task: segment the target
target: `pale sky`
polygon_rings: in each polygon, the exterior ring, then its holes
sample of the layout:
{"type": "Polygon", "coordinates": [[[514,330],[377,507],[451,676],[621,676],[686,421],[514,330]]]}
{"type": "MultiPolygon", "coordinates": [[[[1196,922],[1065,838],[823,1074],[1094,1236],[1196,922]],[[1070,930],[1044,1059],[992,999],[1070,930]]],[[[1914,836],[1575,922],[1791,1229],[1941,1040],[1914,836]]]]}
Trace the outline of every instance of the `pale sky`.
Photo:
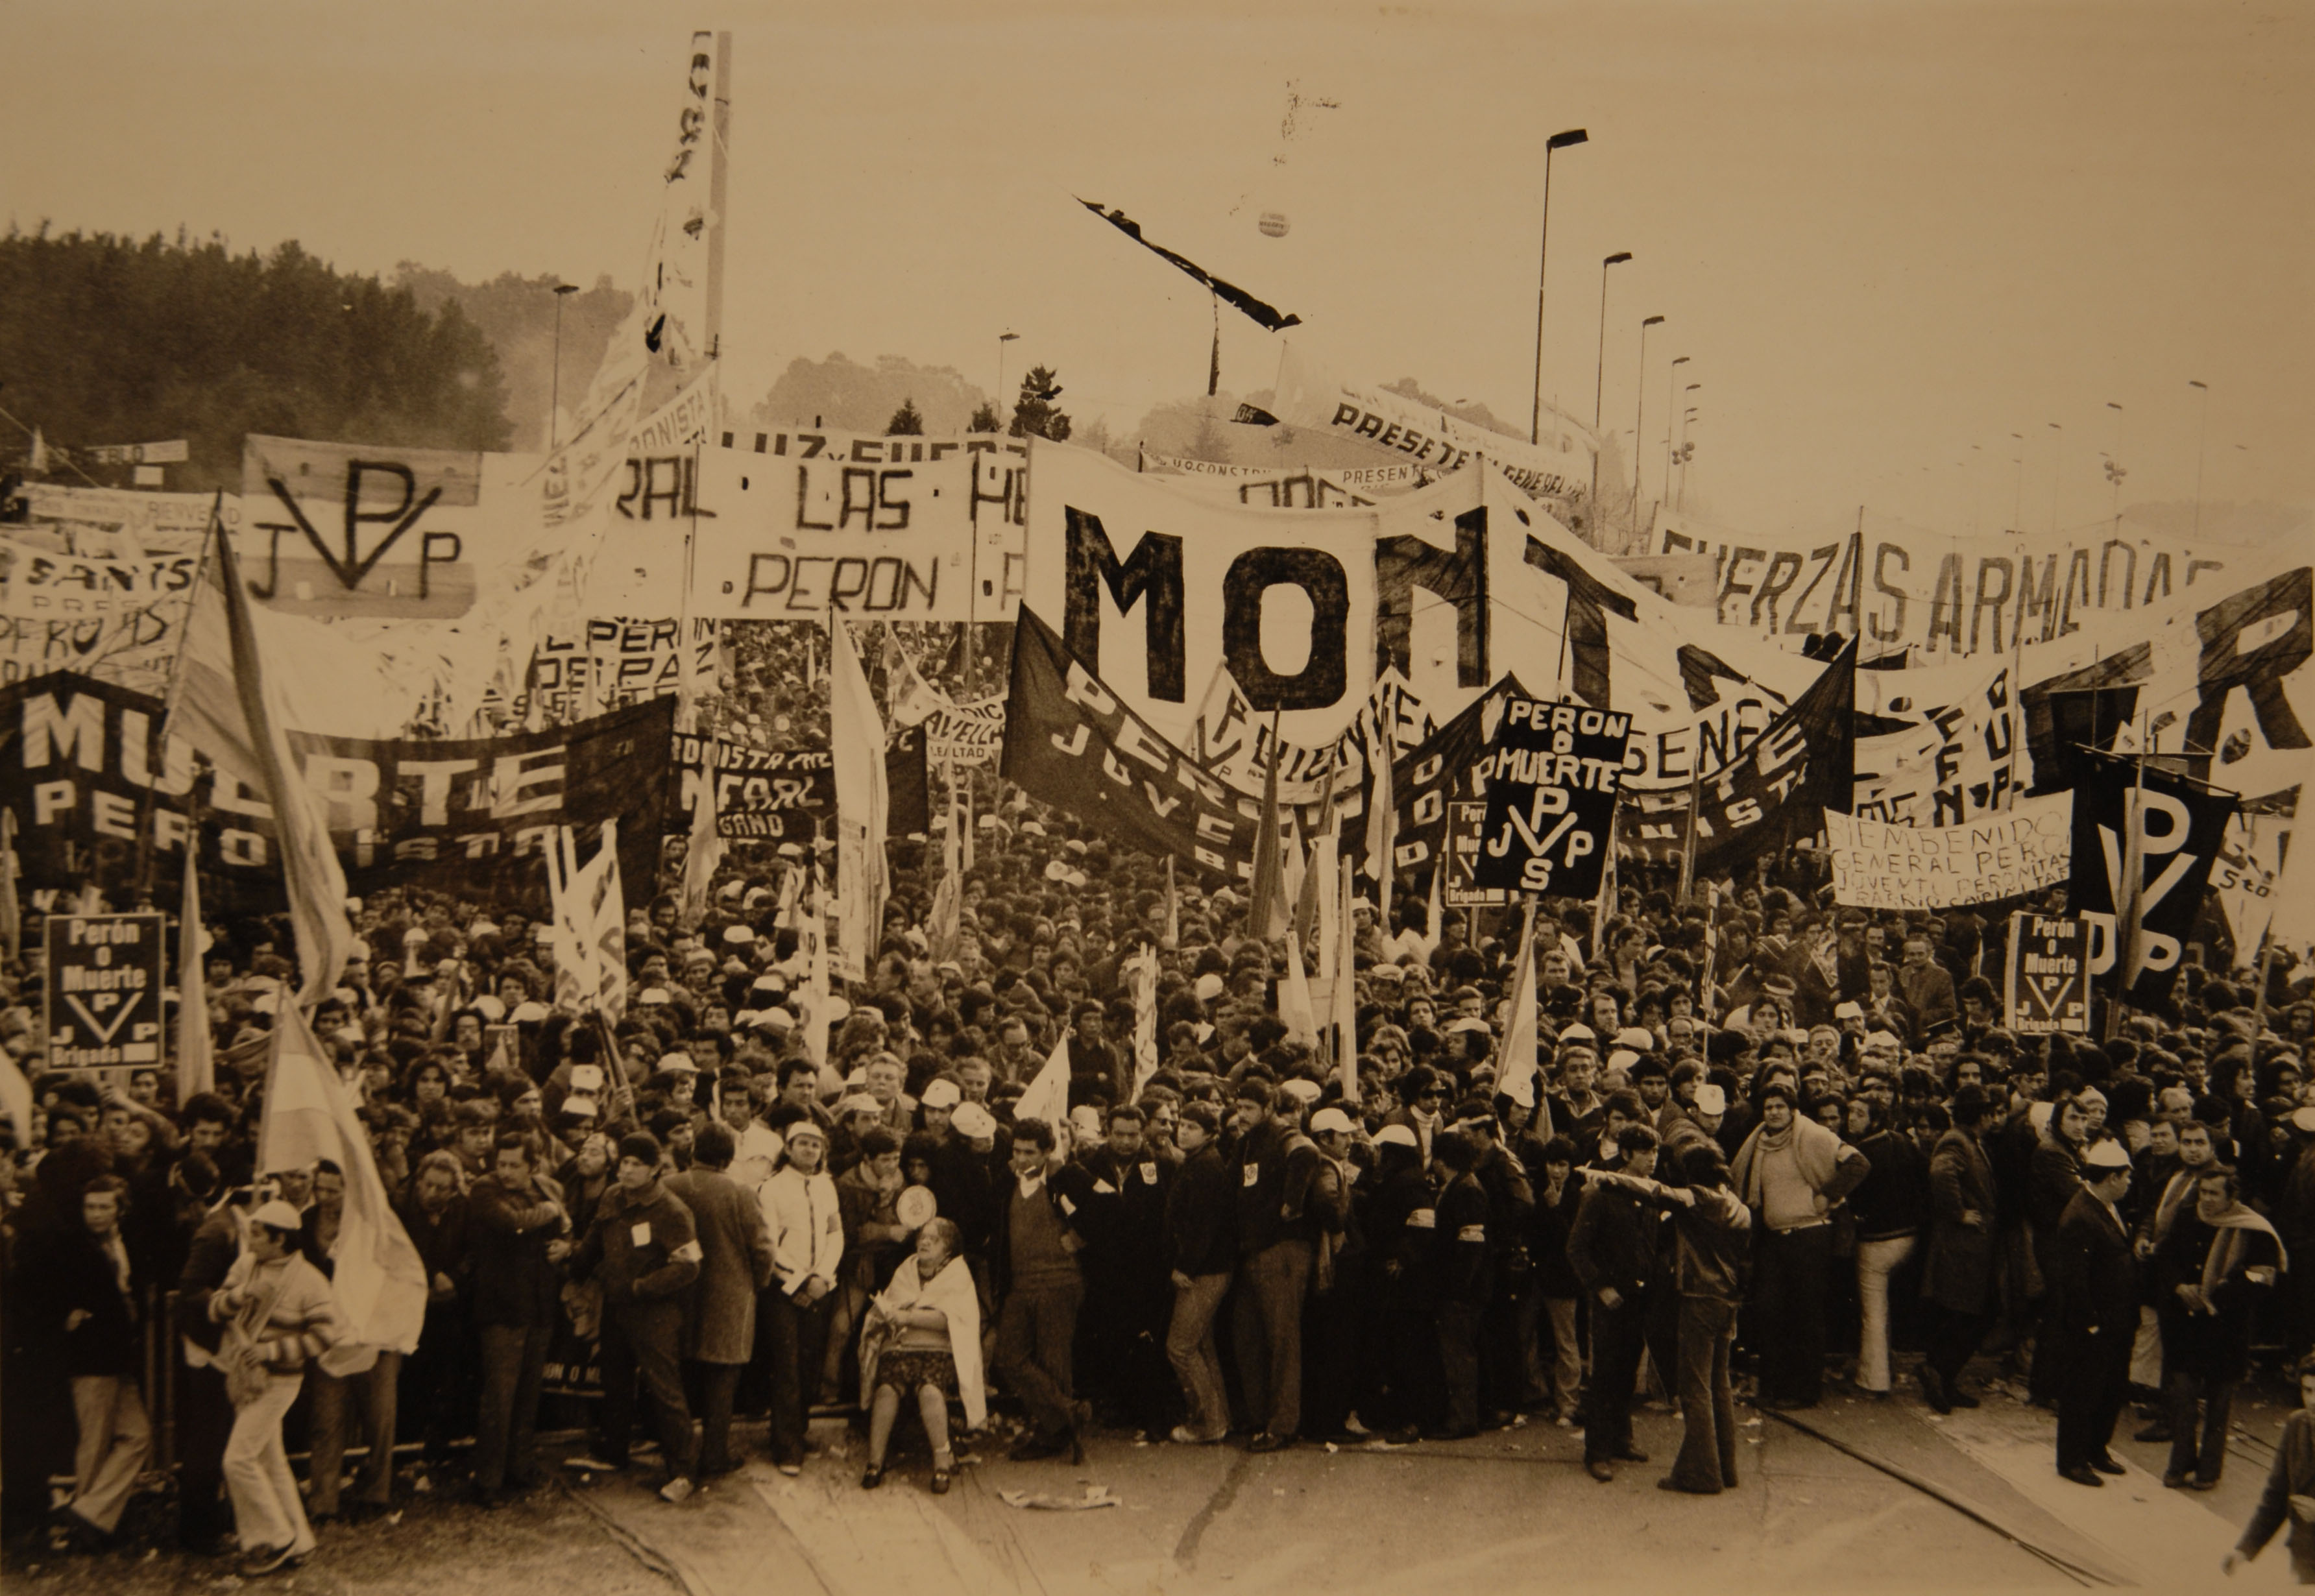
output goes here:
{"type": "MultiPolygon", "coordinates": [[[[221,231],[242,248],[292,238],[341,268],[386,273],[406,258],[479,279],[503,270],[634,282],[693,24],[735,31],[726,393],[750,403],[794,356],[900,354],[995,386],[998,332],[1013,329],[1007,386],[1031,360],[1060,368],[1068,408],[1125,435],[1151,403],[1202,393],[1211,315],[1202,290],[1076,207],[1072,192],[1123,208],[1157,237],[1305,320],[1292,335],[1351,381],[1419,377],[1432,392],[1524,420],[1532,377],[1544,137],[1581,125],[1592,142],[1554,158],[1544,395],[1587,421],[1592,408],[1602,255],[1635,252],[1610,277],[1602,426],[1632,429],[1640,318],[1663,314],[1646,350],[1646,491],[1661,478],[1669,360],[1700,387],[1691,488],[1719,522],[1769,532],[1848,524],[1858,506],[1947,532],[2008,525],[2020,479],[2027,525],[2090,521],[2113,504],[2099,450],[2129,468],[2122,501],[2191,499],[2208,383],[2204,498],[2315,504],[2315,18],[2293,4],[1385,4],[730,6],[720,12],[586,4],[102,4],[13,0],[0,124],[0,209],[21,226],[221,231]],[[1264,209],[1288,217],[1283,239],[1256,230],[1264,209]]],[[[1274,339],[1224,310],[1223,386],[1240,394],[1272,384],[1274,339]]]]}

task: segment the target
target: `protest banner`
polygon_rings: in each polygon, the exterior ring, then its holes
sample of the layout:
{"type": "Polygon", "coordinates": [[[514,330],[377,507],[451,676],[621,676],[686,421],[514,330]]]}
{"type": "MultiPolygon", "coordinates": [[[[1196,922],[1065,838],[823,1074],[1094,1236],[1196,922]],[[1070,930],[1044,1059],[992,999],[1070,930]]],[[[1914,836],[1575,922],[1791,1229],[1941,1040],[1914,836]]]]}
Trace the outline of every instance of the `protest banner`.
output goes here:
{"type": "Polygon", "coordinates": [[[1792,639],[1829,631],[1863,637],[1867,659],[1903,650],[1928,656],[2012,652],[2067,635],[2097,616],[2144,610],[2194,590],[2199,598],[2213,586],[2270,573],[2277,562],[2273,552],[2139,531],[2117,536],[2112,525],[1995,537],[1956,537],[1896,529],[1796,539],[1757,536],[1699,524],[1674,510],[1658,515],[1649,554],[1705,555],[1715,563],[1718,619],[1769,636],[1792,639]]]}
{"type": "Polygon", "coordinates": [[[1146,472],[1176,475],[1240,505],[1277,509],[1333,509],[1372,507],[1379,498],[1424,486],[1438,474],[1412,465],[1352,467],[1285,466],[1218,463],[1146,451],[1140,457],[1146,472]]]}
{"type": "Polygon", "coordinates": [[[1479,885],[1478,873],[1486,828],[1487,803],[1477,801],[1460,801],[1447,805],[1448,816],[1443,835],[1448,873],[1441,889],[1441,902],[1445,908],[1500,907],[1511,902],[1512,893],[1503,888],[1479,885]]]}
{"type": "Polygon", "coordinates": [[[2124,994],[2133,1006],[2151,1007],[2167,1000],[2231,819],[2240,803],[2234,794],[2211,788],[2145,760],[2118,758],[2093,752],[2081,755],[2087,777],[2073,789],[2072,852],[2078,866],[2071,872],[2070,913],[2112,915],[2124,929],[2133,896],[2126,872],[2133,858],[2142,867],[2137,892],[2138,935],[2125,948],[2124,994]]]}
{"type": "Polygon", "coordinates": [[[47,977],[44,989],[47,1041],[46,1068],[58,1069],[149,1066],[160,1063],[164,1022],[165,918],[158,913],[106,915],[51,915],[45,923],[47,977]]]}
{"type": "Polygon", "coordinates": [[[2087,1034],[2090,1029],[2091,927],[2082,919],[2020,911],[2011,914],[2005,963],[2006,1027],[2017,1035],[2058,1033],[2087,1034]]]}
{"type": "Polygon", "coordinates": [[[1024,606],[1016,632],[1000,775],[1080,820],[1134,847],[1179,858],[1211,881],[1234,885],[1251,881],[1262,811],[1259,801],[1236,794],[1168,742],[1069,651],[1030,606],[1024,606]]]}
{"type": "Polygon", "coordinates": [[[1607,860],[1629,729],[1629,716],[1574,704],[1519,697],[1509,700],[1491,748],[1493,761],[1486,794],[1483,847],[1473,872],[1477,886],[1587,899],[1597,896],[1607,860]]]}
{"type": "Polygon", "coordinates": [[[75,670],[156,696],[165,692],[200,564],[199,540],[164,533],[149,541],[180,545],[166,552],[86,557],[52,551],[19,537],[0,536],[0,686],[61,670],[75,670]]]}
{"type": "MultiPolygon", "coordinates": [[[[534,652],[529,692],[537,695],[542,716],[553,723],[581,719],[637,701],[679,693],[684,681],[686,650],[678,643],[683,625],[677,618],[637,619],[608,616],[589,619],[577,633],[546,634],[534,652]]],[[[719,633],[714,620],[695,619],[690,622],[689,668],[694,681],[705,684],[715,680],[719,633]]]]}
{"type": "Polygon", "coordinates": [[[1681,860],[1692,832],[1697,873],[1725,873],[1769,848],[1814,836],[1822,829],[1823,813],[1847,804],[1853,785],[1854,732],[1852,709],[1857,648],[1853,639],[1805,694],[1725,766],[1707,767],[1691,787],[1628,793],[1617,835],[1619,856],[1666,865],[1681,860]]]}
{"type": "MultiPolygon", "coordinates": [[[[305,779],[323,800],[333,842],[354,892],[403,885],[430,886],[507,908],[544,903],[545,884],[539,852],[557,825],[573,825],[590,842],[605,819],[617,819],[623,873],[637,892],[654,880],[667,791],[673,704],[664,698],[561,729],[481,740],[368,740],[288,732],[305,779]]],[[[191,745],[163,732],[161,701],[75,673],[0,688],[0,803],[19,814],[22,877],[31,889],[136,890],[147,853],[174,856],[187,844],[190,811],[200,814],[200,860],[217,887],[217,906],[239,913],[279,899],[272,813],[248,774],[197,769],[191,745]]]]}
{"type": "Polygon", "coordinates": [[[234,533],[252,597],[279,611],[324,618],[457,619],[474,608],[487,582],[520,558],[538,532],[537,511],[524,488],[537,463],[529,456],[315,442],[250,434],[244,444],[243,492],[245,523],[234,533]]]}
{"type": "Polygon", "coordinates": [[[91,556],[198,551],[198,541],[208,525],[213,505],[228,531],[239,527],[243,504],[239,495],[144,492],[73,486],[50,483],[26,483],[22,489],[31,521],[57,525],[73,540],[68,553],[91,556]]]}
{"type": "Polygon", "coordinates": [[[2233,967],[2240,970],[2253,966],[2276,911],[2276,891],[2281,878],[2283,852],[2293,845],[2299,788],[2246,802],[2230,821],[2209,885],[2223,909],[2234,944],[2233,967]]]}
{"type": "MultiPolygon", "coordinates": [[[[1490,746],[1508,703],[1528,696],[1516,677],[1506,676],[1481,696],[1399,757],[1392,767],[1390,788],[1397,811],[1392,829],[1393,867],[1416,873],[1418,880],[1427,880],[1436,861],[1448,851],[1450,834],[1477,837],[1484,827],[1487,779],[1494,763],[1490,746]],[[1459,802],[1476,803],[1477,815],[1459,814],[1459,802]]],[[[1451,873],[1446,886],[1456,886],[1457,877],[1451,873]]],[[[1464,890],[1479,890],[1466,882],[1464,890]]]]}
{"type": "Polygon", "coordinates": [[[1870,909],[1915,910],[1988,902],[2044,890],[2065,882],[2071,864],[2071,794],[2061,794],[2019,801],[2009,811],[1953,826],[1898,826],[1829,811],[1823,815],[1837,903],[1870,909]]]}
{"type": "Polygon", "coordinates": [[[999,696],[960,704],[948,703],[935,710],[926,723],[927,758],[934,763],[959,767],[986,766],[995,762],[1001,746],[1005,722],[1005,700],[999,696]]]}
{"type": "Polygon", "coordinates": [[[1696,758],[1724,759],[1755,735],[1821,671],[1821,664],[1725,628],[1708,627],[1622,575],[1493,470],[1467,472],[1367,509],[1300,512],[1222,505],[1171,480],[1131,473],[1093,452],[1035,444],[1036,495],[1032,508],[1030,603],[1056,618],[1070,650],[1177,747],[1194,742],[1195,693],[1224,669],[1260,718],[1280,711],[1279,737],[1300,747],[1327,747],[1351,725],[1381,672],[1394,669],[1434,714],[1457,714],[1508,666],[1544,682],[1566,681],[1577,699],[1633,715],[1634,784],[1685,783],[1696,758]]]}
{"type": "Polygon", "coordinates": [[[831,755],[828,749],[750,748],[719,738],[679,733],[673,739],[671,757],[679,775],[679,796],[665,820],[669,834],[688,833],[697,800],[712,778],[714,785],[718,834],[725,838],[811,843],[817,820],[834,811],[835,794],[831,755]]]}
{"type": "Polygon", "coordinates": [[[1025,444],[992,433],[950,438],[889,437],[833,430],[721,430],[707,444],[631,458],[587,602],[592,613],[676,614],[684,611],[682,542],[692,536],[689,613],[696,616],[758,619],[1009,620],[1021,590],[1025,519],[1025,444]]]}
{"type": "Polygon", "coordinates": [[[1588,493],[1597,441],[1590,429],[1544,405],[1539,443],[1487,430],[1401,395],[1342,383],[1320,369],[1295,343],[1283,345],[1272,411],[1281,422],[1328,435],[1356,439],[1405,455],[1410,464],[1441,472],[1453,472],[1481,455],[1496,463],[1521,491],[1535,497],[1566,500],[1588,493]]]}

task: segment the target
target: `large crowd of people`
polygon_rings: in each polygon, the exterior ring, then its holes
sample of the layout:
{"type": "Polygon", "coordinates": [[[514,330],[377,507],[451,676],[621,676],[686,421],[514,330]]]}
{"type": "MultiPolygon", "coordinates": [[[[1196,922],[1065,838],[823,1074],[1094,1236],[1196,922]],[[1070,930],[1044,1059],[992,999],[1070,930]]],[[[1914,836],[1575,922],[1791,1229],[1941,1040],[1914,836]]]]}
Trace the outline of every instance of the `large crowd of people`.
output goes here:
{"type": "Polygon", "coordinates": [[[2172,1445],[2166,1483],[2191,1490],[2218,1479],[2231,1395],[2261,1348],[2295,1356],[2314,1338],[2315,1090],[2305,1078],[2312,971],[2277,958],[2266,985],[2189,963],[2170,1006],[2083,1036],[2004,1029],[1998,913],[1888,914],[1832,907],[1826,872],[1806,847],[1778,854],[1689,900],[1631,880],[1608,902],[1519,906],[1430,913],[1420,881],[1354,912],[1357,1082],[1280,1015],[1282,946],[1247,935],[1246,891],[1179,875],[979,773],[955,956],[932,955],[939,847],[900,841],[882,944],[839,998],[820,1060],[802,1024],[806,847],[734,844],[700,916],[666,890],[632,900],[627,1007],[615,1025],[557,1008],[548,929],[528,916],[408,891],[355,905],[356,956],[313,1022],[359,1100],[374,1160],[429,1278],[417,1351],[347,1360],[329,1282],[348,1176],[336,1166],[262,1168],[259,1151],[270,1031],[294,985],[286,935],[265,920],[213,926],[208,985],[217,1087],[179,1100],[165,1068],[108,1076],[42,1069],[39,920],[30,917],[0,1042],[31,1075],[36,1109],[4,1159],[9,1506],[88,1548],[166,1521],[182,1546],[262,1574],[303,1561],[331,1521],[387,1508],[404,1447],[490,1504],[529,1490],[566,1456],[649,1476],[671,1502],[747,1460],[734,1419],[763,1419],[762,1457],[785,1473],[827,1466],[808,1420],[830,1404],[859,1413],[873,1489],[921,1431],[934,1492],[972,1454],[1069,1458],[1104,1429],[1188,1446],[1456,1439],[1530,1416],[1581,1432],[1584,1467],[1603,1485],[1649,1461],[1633,1441],[1636,1403],[1676,1402],[1686,1438],[1657,1484],[1707,1494],[1739,1485],[1733,1403],[1807,1410],[1837,1381],[1872,1397],[1970,1407],[1995,1355],[2057,1414],[2057,1466],[2095,1486],[2133,1396],[2172,1445]],[[1532,945],[1542,1022],[1533,1077],[1503,1048],[1517,955],[1532,945]],[[151,1469],[162,1400],[173,1403],[173,1517],[124,1519],[151,1469]],[[1128,962],[1155,955],[1155,1067],[1137,1056],[1128,962]],[[1066,1115],[1017,1115],[1021,1094],[1059,1049],[1069,1075],[1066,1115]],[[584,1431],[550,1456],[541,1432],[584,1431]]]}

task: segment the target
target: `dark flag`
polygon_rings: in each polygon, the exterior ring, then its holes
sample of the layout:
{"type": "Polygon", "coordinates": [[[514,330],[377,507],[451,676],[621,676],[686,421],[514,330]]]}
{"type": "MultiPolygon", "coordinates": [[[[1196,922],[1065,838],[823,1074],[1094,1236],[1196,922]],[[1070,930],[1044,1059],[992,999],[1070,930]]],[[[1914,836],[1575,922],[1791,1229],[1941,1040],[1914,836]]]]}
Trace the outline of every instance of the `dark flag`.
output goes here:
{"type": "Polygon", "coordinates": [[[2127,870],[2132,853],[2129,820],[2138,814],[2139,934],[2128,964],[2127,1000],[2143,1009],[2166,1003],[2231,820],[2240,804],[2238,794],[2211,788],[2150,764],[2143,773],[2142,809],[2135,760],[2083,749],[2076,754],[2078,783],[2074,790],[2070,912],[2116,917],[2116,947],[2126,928],[2119,923],[2128,911],[2127,870]]]}

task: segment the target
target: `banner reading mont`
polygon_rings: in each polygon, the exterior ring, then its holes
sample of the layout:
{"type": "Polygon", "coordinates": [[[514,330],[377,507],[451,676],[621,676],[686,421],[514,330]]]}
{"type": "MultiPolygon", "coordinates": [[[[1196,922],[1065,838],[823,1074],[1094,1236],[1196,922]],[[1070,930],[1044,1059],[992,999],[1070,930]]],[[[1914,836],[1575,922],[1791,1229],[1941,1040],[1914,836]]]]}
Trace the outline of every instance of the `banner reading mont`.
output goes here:
{"type": "MultiPolygon", "coordinates": [[[[478,740],[377,740],[289,733],[305,777],[322,799],[333,839],[354,892],[418,884],[510,908],[545,905],[545,883],[540,850],[558,825],[573,825],[590,843],[606,819],[617,819],[623,876],[639,894],[656,878],[674,704],[664,698],[557,730],[478,740]]],[[[136,889],[146,852],[158,849],[169,872],[198,811],[202,868],[218,886],[217,907],[242,912],[279,900],[279,877],[271,811],[249,783],[221,772],[197,776],[192,748],[162,733],[160,701],[78,675],[64,674],[0,689],[0,802],[19,815],[18,856],[27,887],[66,891],[89,881],[108,891],[136,889]]]]}
{"type": "Polygon", "coordinates": [[[2071,794],[2022,800],[2007,812],[1951,828],[1895,826],[1829,811],[1824,816],[1837,903],[1882,909],[1927,909],[2017,897],[2065,883],[2071,862],[2071,794]]]}

